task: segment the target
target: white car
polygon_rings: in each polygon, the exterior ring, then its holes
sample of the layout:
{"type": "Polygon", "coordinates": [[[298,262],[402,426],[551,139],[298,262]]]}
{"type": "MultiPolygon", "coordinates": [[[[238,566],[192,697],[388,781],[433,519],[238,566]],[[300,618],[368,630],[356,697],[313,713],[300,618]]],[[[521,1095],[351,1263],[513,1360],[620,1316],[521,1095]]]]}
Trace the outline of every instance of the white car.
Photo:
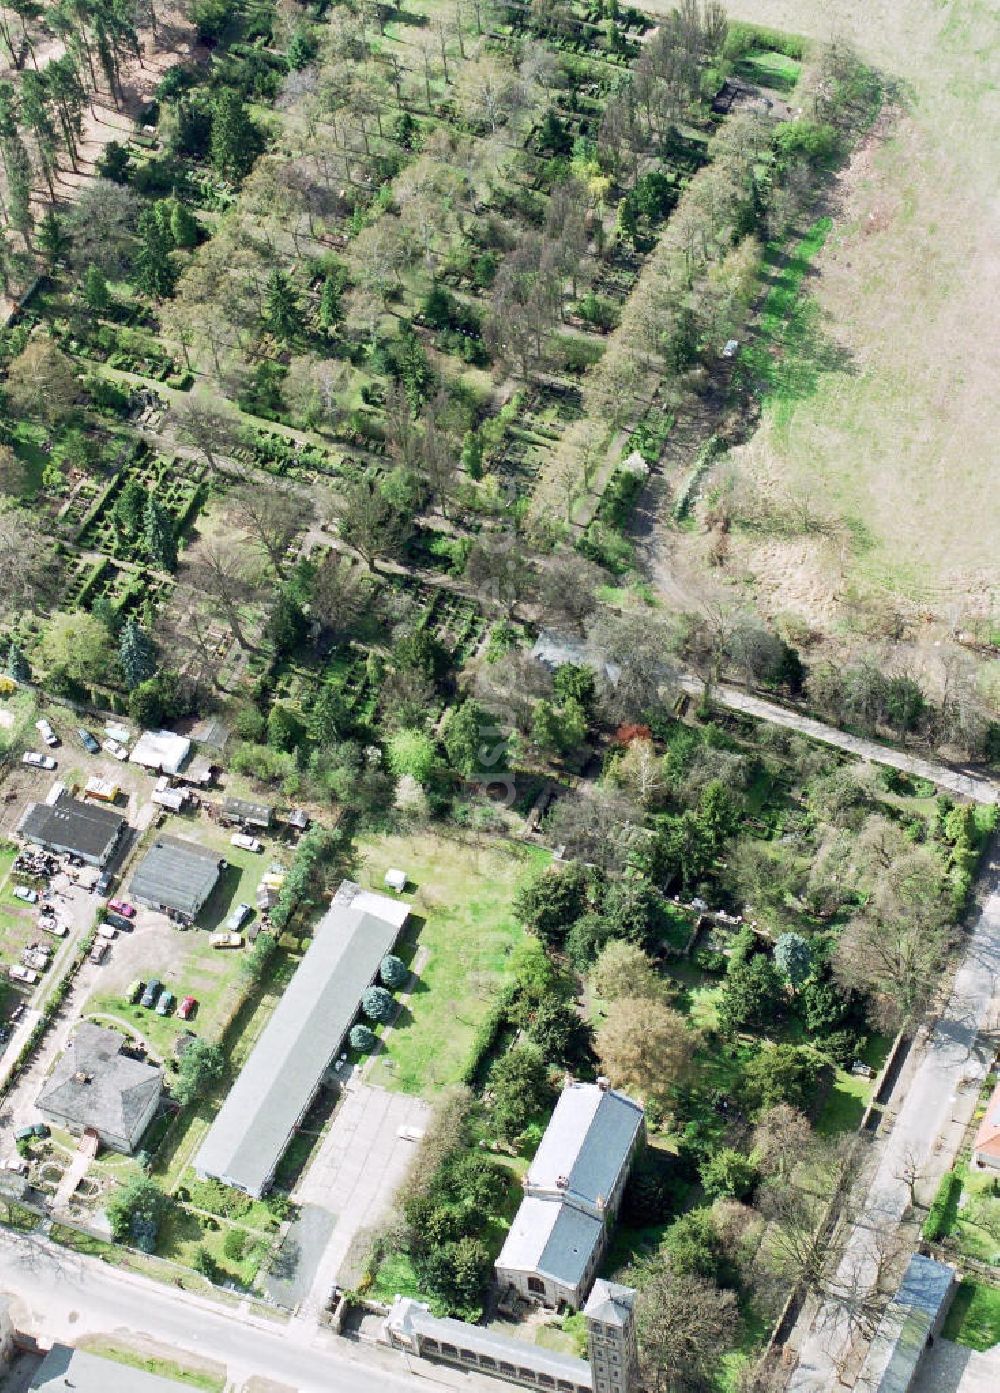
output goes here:
{"type": "Polygon", "coordinates": [[[231,844],[235,847],[251,852],[259,852],[262,848],[262,844],[258,839],[243,833],[234,833],[231,837],[231,844]]]}
{"type": "Polygon", "coordinates": [[[226,923],[226,929],[233,931],[239,931],[247,921],[253,914],[253,909],[249,904],[243,903],[238,903],[232,911],[226,923]]]}
{"type": "Polygon", "coordinates": [[[36,752],[27,752],[22,755],[22,763],[26,765],[48,770],[54,770],[57,766],[57,761],[50,756],[36,752]]]}
{"type": "Polygon", "coordinates": [[[38,926],[41,930],[58,938],[63,938],[67,936],[69,931],[67,925],[59,923],[55,920],[47,917],[39,919],[38,926]]]}
{"type": "Polygon", "coordinates": [[[101,747],[105,752],[110,754],[119,761],[123,761],[127,759],[128,755],[127,749],[116,740],[109,738],[104,741],[101,747]]]}
{"type": "Polygon", "coordinates": [[[20,885],[12,887],[12,894],[17,898],[27,903],[32,904],[37,903],[39,897],[37,891],[27,886],[20,885]]]}
{"type": "Polygon", "coordinates": [[[50,724],[45,718],[41,718],[35,724],[36,729],[38,730],[45,744],[49,746],[54,746],[58,744],[59,740],[50,724]]]}

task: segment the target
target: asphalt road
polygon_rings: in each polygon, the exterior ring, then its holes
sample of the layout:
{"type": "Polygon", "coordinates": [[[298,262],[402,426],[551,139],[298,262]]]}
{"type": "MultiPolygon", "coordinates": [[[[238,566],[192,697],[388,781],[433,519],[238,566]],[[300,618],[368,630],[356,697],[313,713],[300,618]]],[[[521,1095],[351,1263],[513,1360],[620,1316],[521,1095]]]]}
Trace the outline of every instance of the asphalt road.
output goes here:
{"type": "MultiPolygon", "coordinates": [[[[976,1047],[980,1032],[995,1029],[1000,1005],[1000,890],[995,862],[989,869],[989,893],[971,935],[946,1008],[927,1041],[892,1126],[881,1145],[878,1164],[859,1218],[850,1236],[838,1273],[837,1286],[843,1291],[871,1290],[877,1275],[880,1244],[898,1228],[909,1202],[906,1170],[916,1162],[921,1195],[932,1193],[940,1176],[951,1166],[973,1112],[994,1051],[987,1042],[976,1047]]],[[[852,1340],[847,1313],[833,1302],[821,1306],[809,1330],[797,1341],[799,1362],[788,1388],[794,1393],[826,1393],[838,1386],[837,1365],[852,1340]]]]}
{"type": "Polygon", "coordinates": [[[140,1340],[143,1336],[176,1349],[181,1359],[185,1351],[226,1365],[232,1385],[238,1388],[253,1375],[265,1376],[306,1393],[372,1393],[373,1388],[395,1393],[427,1386],[428,1379],[409,1373],[405,1359],[392,1352],[351,1344],[328,1332],[277,1323],[234,1308],[231,1312],[193,1294],[169,1288],[63,1249],[38,1236],[23,1236],[0,1228],[0,1290],[12,1297],[15,1326],[37,1335],[45,1346],[55,1340],[71,1343],[88,1334],[120,1335],[140,1340]]]}

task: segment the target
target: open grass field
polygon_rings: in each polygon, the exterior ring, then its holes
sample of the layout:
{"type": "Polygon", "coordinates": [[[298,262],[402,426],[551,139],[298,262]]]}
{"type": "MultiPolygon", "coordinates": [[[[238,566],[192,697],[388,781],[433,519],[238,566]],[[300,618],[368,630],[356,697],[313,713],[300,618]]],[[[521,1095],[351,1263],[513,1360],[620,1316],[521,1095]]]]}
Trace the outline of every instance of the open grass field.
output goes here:
{"type": "Polygon", "coordinates": [[[419,961],[417,987],[400,1014],[369,1074],[370,1082],[402,1091],[429,1095],[460,1079],[478,1026],[504,978],[506,959],[525,933],[509,911],[515,887],[538,853],[526,848],[476,844],[459,836],[445,837],[433,831],[420,831],[407,836],[370,836],[358,844],[363,859],[362,882],[381,890],[386,870],[393,866],[406,870],[411,885],[405,895],[413,905],[416,933],[406,940],[406,958],[419,961]]]}
{"type": "MultiPolygon", "coordinates": [[[[896,591],[948,621],[992,606],[998,575],[996,539],[1000,533],[1000,493],[991,485],[1000,415],[1000,340],[989,308],[1000,300],[1000,205],[996,197],[996,151],[1000,128],[1000,13],[986,0],[846,0],[832,7],[824,0],[729,0],[730,15],[824,40],[840,34],[909,89],[911,99],[886,138],[862,148],[831,194],[834,225],[816,260],[809,284],[822,330],[841,349],[842,367],[818,374],[811,393],[769,405],[756,437],[740,453],[741,468],[776,487],[797,492],[848,523],[853,545],[816,537],[747,540],[740,555],[773,611],[796,609],[826,628],[837,628],[849,589],[896,591]]],[[[651,10],[671,9],[672,0],[649,0],[651,10]]]]}

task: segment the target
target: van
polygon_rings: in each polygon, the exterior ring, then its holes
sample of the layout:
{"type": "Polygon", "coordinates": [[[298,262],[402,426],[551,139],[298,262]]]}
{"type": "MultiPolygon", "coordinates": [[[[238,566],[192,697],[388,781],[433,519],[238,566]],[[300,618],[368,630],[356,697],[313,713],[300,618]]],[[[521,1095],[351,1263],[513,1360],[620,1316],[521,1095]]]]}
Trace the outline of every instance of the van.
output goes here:
{"type": "Polygon", "coordinates": [[[14,964],[9,967],[8,972],[9,977],[13,980],[28,985],[34,985],[39,981],[37,972],[32,969],[24,967],[18,964],[14,964]]]}
{"type": "Polygon", "coordinates": [[[117,931],[115,927],[108,923],[102,923],[97,930],[97,937],[102,940],[109,941],[114,941],[117,935],[117,931]]]}

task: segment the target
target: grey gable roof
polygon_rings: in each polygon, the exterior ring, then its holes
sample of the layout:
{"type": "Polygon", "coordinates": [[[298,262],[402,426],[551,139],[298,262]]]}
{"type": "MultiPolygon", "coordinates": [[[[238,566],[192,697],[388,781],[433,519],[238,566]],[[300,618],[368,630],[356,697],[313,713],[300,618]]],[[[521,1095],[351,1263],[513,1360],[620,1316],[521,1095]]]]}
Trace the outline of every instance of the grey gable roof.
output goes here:
{"type": "Polygon", "coordinates": [[[593,1254],[601,1240],[603,1228],[602,1221],[565,1204],[560,1204],[558,1216],[540,1256],[537,1269],[538,1273],[576,1289],[582,1282],[593,1254]]]}
{"type": "Polygon", "coordinates": [[[29,806],[20,823],[19,830],[25,838],[45,845],[67,847],[76,853],[87,858],[106,858],[114,847],[125,824],[125,818],[114,810],[77,800],[64,789],[54,804],[34,803],[29,806]]]}
{"type": "Polygon", "coordinates": [[[135,898],[151,904],[162,905],[184,914],[195,915],[210,895],[225,861],[221,853],[185,839],[168,835],[158,835],[131,878],[130,889],[135,898]]]}
{"type": "Polygon", "coordinates": [[[119,1053],[125,1040],[118,1033],[85,1021],[79,1025],[38,1097],[37,1105],[41,1110],[71,1121],[84,1128],[89,1127],[117,1137],[130,1137],[136,1125],[148,1109],[152,1097],[159,1097],[162,1085],[162,1075],[159,1069],[119,1053]]]}
{"type": "Polygon", "coordinates": [[[360,997],[376,976],[382,958],[390,951],[409,912],[409,906],[344,881],[316,930],[314,939],[224,1103],[196,1157],[195,1169],[257,1195],[267,1188],[289,1140],[358,1012],[360,997]]]}
{"type": "Polygon", "coordinates": [[[558,1197],[568,1202],[599,1211],[611,1193],[643,1124],[643,1111],[641,1106],[623,1094],[597,1084],[570,1082],[563,1089],[527,1175],[528,1193],[558,1197]]]}
{"type": "Polygon", "coordinates": [[[568,1176],[568,1191],[594,1203],[606,1198],[615,1182],[643,1121],[642,1108],[623,1095],[610,1090],[602,1094],[599,1104],[568,1176]]]}

